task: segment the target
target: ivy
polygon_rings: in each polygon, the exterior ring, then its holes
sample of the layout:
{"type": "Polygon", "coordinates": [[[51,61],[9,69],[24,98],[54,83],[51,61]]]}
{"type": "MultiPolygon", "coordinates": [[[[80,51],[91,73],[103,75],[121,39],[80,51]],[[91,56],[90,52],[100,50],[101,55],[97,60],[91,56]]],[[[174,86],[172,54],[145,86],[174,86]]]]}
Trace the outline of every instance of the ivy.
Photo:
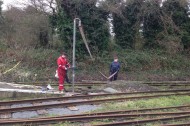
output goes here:
{"type": "MultiPolygon", "coordinates": [[[[80,1],[74,0],[65,0],[61,2],[61,5],[59,11],[57,15],[57,24],[58,32],[62,41],[63,41],[63,47],[67,50],[71,49],[72,48],[73,34],[73,22],[74,18],[80,18],[82,22],[82,26],[83,28],[90,47],[94,53],[98,53],[108,49],[108,44],[110,35],[109,32],[109,28],[107,20],[108,14],[109,14],[100,7],[97,7],[95,1],[91,1],[81,0],[80,1]]],[[[78,30],[77,29],[77,33],[76,40],[77,40],[76,45],[76,50],[78,55],[82,55],[87,53],[87,51],[82,39],[78,30]]]]}

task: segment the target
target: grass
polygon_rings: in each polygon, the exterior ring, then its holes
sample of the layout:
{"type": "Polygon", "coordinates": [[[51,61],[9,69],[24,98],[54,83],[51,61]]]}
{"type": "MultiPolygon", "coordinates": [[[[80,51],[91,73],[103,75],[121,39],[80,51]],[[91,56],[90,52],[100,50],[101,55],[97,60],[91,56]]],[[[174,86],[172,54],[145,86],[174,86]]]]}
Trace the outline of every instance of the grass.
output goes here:
{"type": "Polygon", "coordinates": [[[164,97],[152,99],[146,100],[129,101],[125,102],[116,103],[112,104],[114,103],[108,103],[104,104],[102,108],[98,110],[96,110],[96,112],[107,111],[111,111],[124,110],[137,109],[144,108],[148,108],[161,107],[176,106],[186,104],[190,104],[190,96],[173,96],[169,97],[164,97]]]}

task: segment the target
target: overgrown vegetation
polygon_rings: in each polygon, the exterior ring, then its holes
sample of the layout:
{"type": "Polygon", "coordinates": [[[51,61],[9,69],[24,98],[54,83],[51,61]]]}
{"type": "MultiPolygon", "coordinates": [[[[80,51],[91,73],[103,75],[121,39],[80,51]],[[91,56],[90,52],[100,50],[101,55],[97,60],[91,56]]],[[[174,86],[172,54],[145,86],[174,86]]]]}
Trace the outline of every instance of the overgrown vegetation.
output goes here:
{"type": "Polygon", "coordinates": [[[25,8],[21,9],[15,7],[11,7],[5,11],[0,10],[0,55],[1,67],[0,72],[2,73],[14,66],[17,62],[21,61],[21,64],[16,68],[19,70],[10,72],[4,77],[18,79],[21,73],[25,75],[25,73],[29,73],[28,79],[31,80],[36,73],[38,78],[45,77],[53,77],[56,67],[56,59],[62,51],[66,51],[70,60],[72,56],[73,26],[73,18],[81,18],[83,28],[91,50],[96,60],[93,62],[89,60],[89,56],[77,27],[77,43],[76,47],[77,51],[77,63],[79,78],[87,76],[91,79],[104,79],[97,74],[98,72],[96,68],[108,73],[109,65],[112,60],[113,55],[118,55],[121,64],[120,79],[126,79],[126,72],[127,74],[127,79],[134,80],[159,80],[163,79],[176,80],[188,80],[190,65],[189,61],[190,37],[189,39],[190,32],[189,28],[190,24],[189,11],[189,4],[187,0],[165,0],[162,4],[156,0],[126,0],[126,2],[122,0],[115,1],[113,0],[98,1],[94,0],[53,0],[49,1],[45,0],[37,1],[39,0],[29,0],[30,5],[25,8]],[[112,22],[114,36],[108,33],[112,22]]]}
{"type": "MultiPolygon", "coordinates": [[[[73,32],[73,19],[76,18],[80,18],[82,21],[82,26],[85,32],[85,34],[89,41],[88,41],[92,51],[95,53],[103,52],[103,51],[108,49],[108,44],[110,35],[109,35],[107,19],[108,15],[108,13],[100,8],[99,9],[96,5],[96,1],[92,0],[87,0],[89,1],[83,0],[78,1],[76,0],[68,0],[64,1],[61,1],[61,5],[59,10],[58,13],[58,20],[57,27],[59,28],[58,31],[62,41],[64,41],[64,43],[63,47],[67,50],[71,48],[73,39],[72,40],[73,32]]],[[[76,48],[77,50],[77,55],[81,54],[80,56],[84,57],[87,51],[83,41],[81,39],[80,34],[78,31],[77,41],[78,39],[76,48]]]]}
{"type": "MultiPolygon", "coordinates": [[[[186,56],[178,54],[174,56],[172,55],[166,55],[166,53],[161,51],[151,50],[153,51],[147,50],[142,51],[126,50],[121,49],[119,55],[119,59],[121,63],[121,69],[119,75],[119,79],[136,80],[142,81],[143,80],[184,80],[188,80],[189,76],[190,65],[189,58],[186,56]]],[[[21,52],[17,51],[12,52],[12,50],[7,49],[5,54],[1,55],[3,57],[8,57],[2,61],[1,66],[1,72],[4,72],[10,69],[15,65],[22,59],[21,64],[16,68],[9,72],[5,76],[6,78],[12,78],[14,80],[21,81],[24,77],[24,81],[31,80],[37,80],[40,78],[53,78],[55,73],[56,65],[56,59],[59,55],[58,51],[48,49],[44,49],[40,48],[42,49],[38,49],[26,50],[21,52]],[[37,77],[34,75],[37,74],[37,77]]],[[[104,55],[97,57],[95,64],[91,61],[87,59],[83,60],[77,58],[77,75],[76,75],[78,82],[84,79],[105,80],[100,74],[98,74],[97,68],[107,75],[108,75],[110,62],[112,61],[112,55],[106,52],[104,55]]],[[[68,74],[70,75],[71,70],[68,74]]],[[[6,80],[7,80],[11,81],[11,79],[6,80]]],[[[71,59],[71,57],[68,58],[71,59]]]]}

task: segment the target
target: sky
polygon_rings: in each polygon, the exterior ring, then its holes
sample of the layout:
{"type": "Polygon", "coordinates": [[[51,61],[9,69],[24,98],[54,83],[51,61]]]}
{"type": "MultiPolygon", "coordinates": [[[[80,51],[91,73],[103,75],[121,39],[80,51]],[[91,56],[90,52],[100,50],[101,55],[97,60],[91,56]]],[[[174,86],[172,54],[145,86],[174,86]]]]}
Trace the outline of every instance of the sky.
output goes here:
{"type": "Polygon", "coordinates": [[[6,10],[8,5],[13,4],[14,5],[15,4],[15,0],[2,0],[3,2],[2,9],[5,10],[6,10]]]}
{"type": "Polygon", "coordinates": [[[5,10],[7,9],[7,7],[12,5],[15,6],[20,7],[22,5],[19,5],[20,1],[27,1],[25,0],[2,0],[3,2],[2,9],[5,10]],[[19,2],[18,3],[18,1],[19,1],[19,2]]]}

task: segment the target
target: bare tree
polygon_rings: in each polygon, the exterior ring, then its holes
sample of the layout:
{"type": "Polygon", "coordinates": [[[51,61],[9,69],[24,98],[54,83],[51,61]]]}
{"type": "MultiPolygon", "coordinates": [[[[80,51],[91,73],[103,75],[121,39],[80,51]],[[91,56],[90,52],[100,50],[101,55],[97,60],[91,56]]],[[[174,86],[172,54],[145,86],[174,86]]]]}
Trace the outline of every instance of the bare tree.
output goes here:
{"type": "Polygon", "coordinates": [[[32,48],[39,46],[46,46],[48,43],[49,22],[47,16],[43,14],[35,12],[35,8],[29,6],[29,7],[24,10],[19,9],[14,7],[4,13],[6,21],[6,23],[4,27],[4,38],[6,42],[9,47],[17,49],[29,48],[33,47],[32,48]],[[44,40],[47,41],[44,44],[44,40]],[[45,39],[43,40],[42,39],[43,37],[45,39]]]}
{"type": "Polygon", "coordinates": [[[37,10],[35,11],[42,12],[48,14],[54,14],[56,13],[58,8],[57,7],[57,2],[60,0],[27,0],[24,2],[19,2],[17,3],[25,6],[31,6],[35,8],[37,10]]]}

